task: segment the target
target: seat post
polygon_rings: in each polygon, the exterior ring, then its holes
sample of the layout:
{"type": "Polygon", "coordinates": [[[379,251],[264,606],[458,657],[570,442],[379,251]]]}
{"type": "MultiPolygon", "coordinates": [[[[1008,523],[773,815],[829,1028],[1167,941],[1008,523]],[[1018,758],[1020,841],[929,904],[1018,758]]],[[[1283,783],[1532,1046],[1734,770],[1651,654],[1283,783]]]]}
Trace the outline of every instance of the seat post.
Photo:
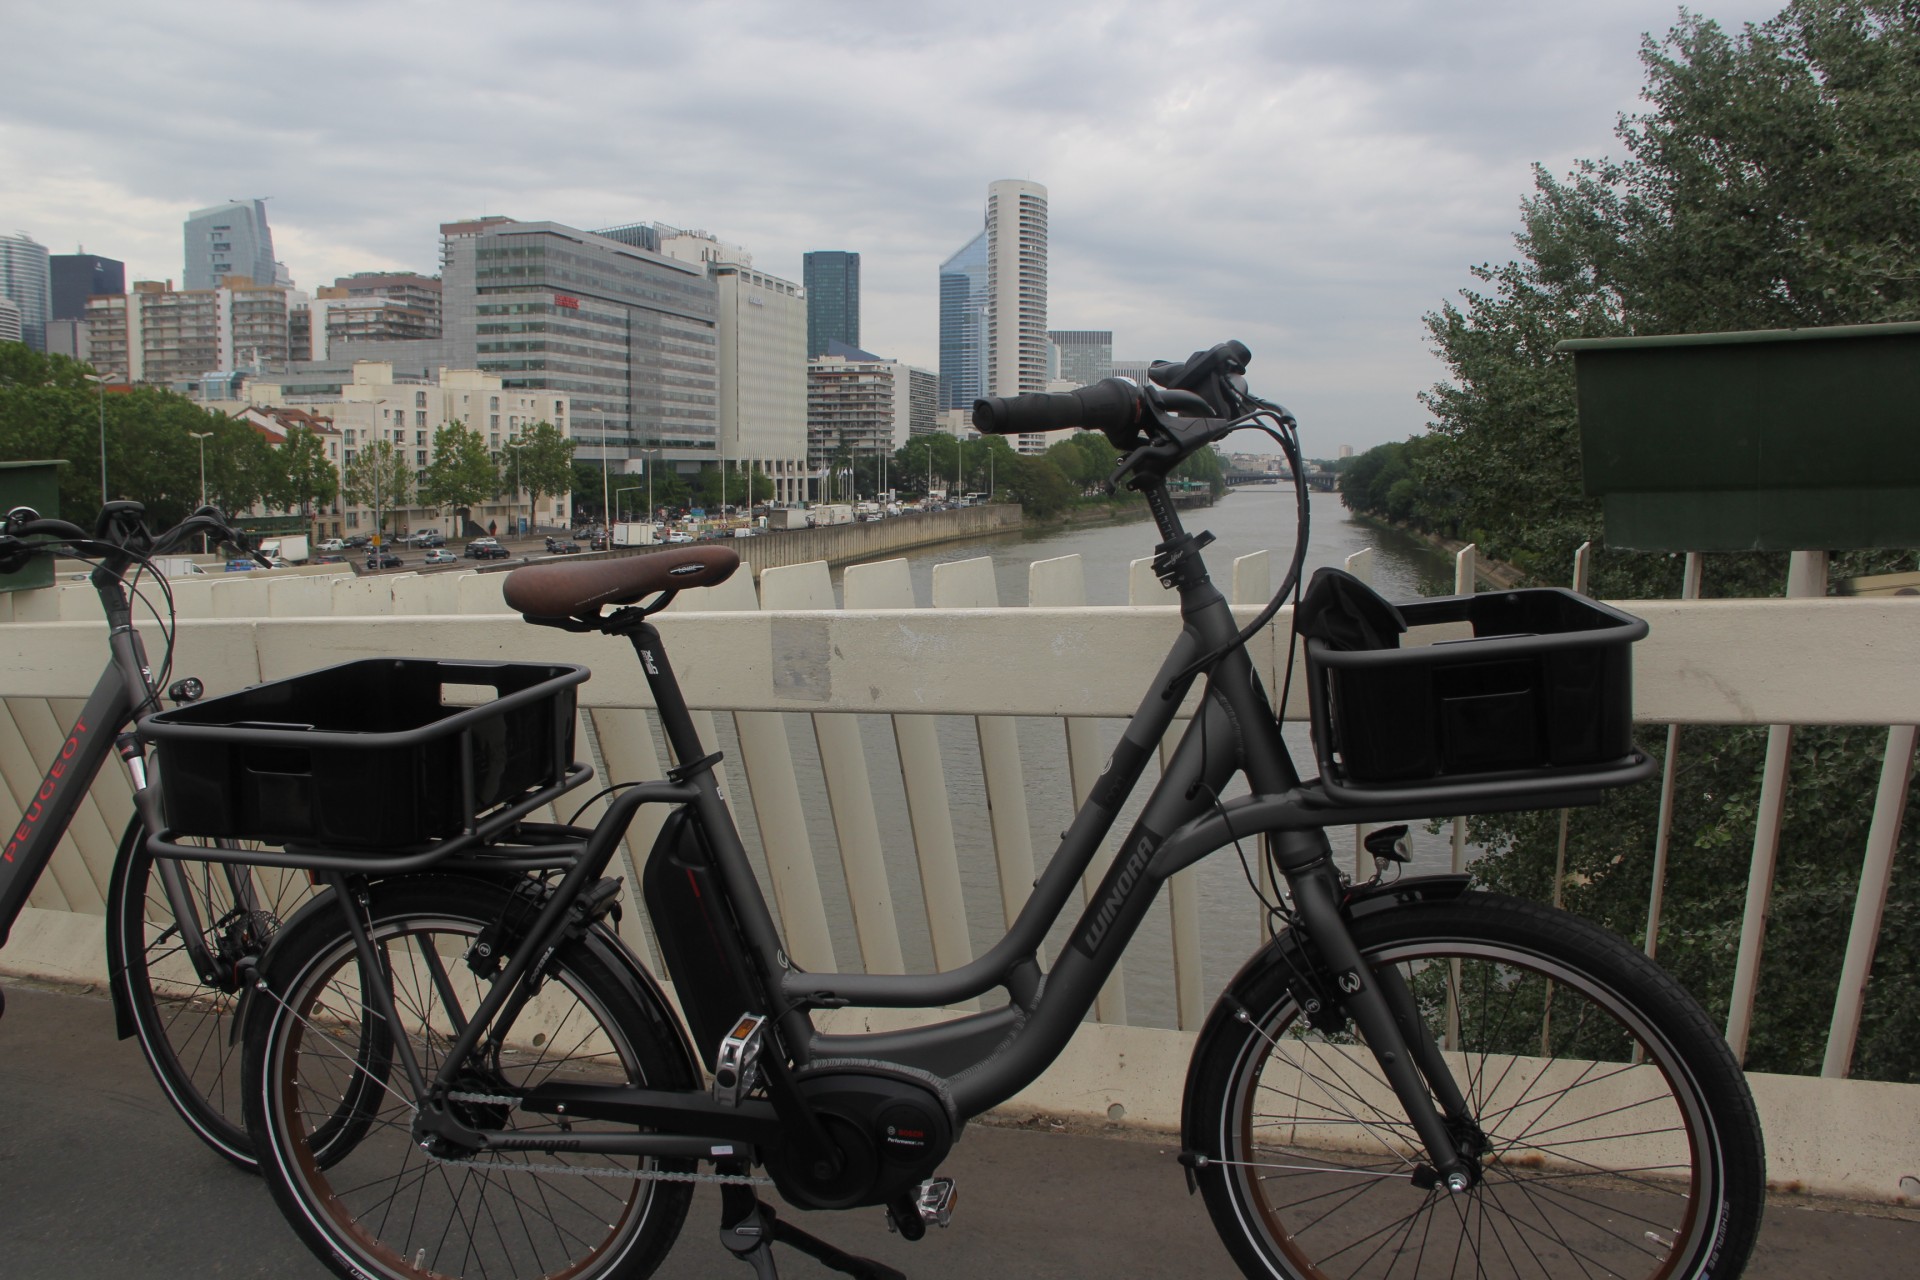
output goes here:
{"type": "Polygon", "coordinates": [[[704,750],[683,695],[666,655],[660,634],[650,623],[642,621],[626,633],[635,651],[654,699],[668,743],[677,761],[683,763],[700,759],[704,750]]]}

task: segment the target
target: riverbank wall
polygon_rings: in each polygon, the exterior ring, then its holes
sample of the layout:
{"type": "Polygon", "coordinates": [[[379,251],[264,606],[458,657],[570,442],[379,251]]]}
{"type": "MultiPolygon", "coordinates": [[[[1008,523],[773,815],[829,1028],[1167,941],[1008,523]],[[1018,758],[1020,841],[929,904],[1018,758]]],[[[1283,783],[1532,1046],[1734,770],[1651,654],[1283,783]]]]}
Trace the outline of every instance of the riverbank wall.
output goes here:
{"type": "MultiPolygon", "coordinates": [[[[1381,520],[1376,517],[1356,512],[1351,516],[1356,521],[1382,528],[1390,528],[1427,545],[1451,558],[1470,544],[1462,541],[1440,537],[1403,522],[1381,520]]],[[[1510,590],[1520,585],[1527,577],[1522,570],[1508,563],[1476,554],[1475,568],[1478,581],[1497,590],[1510,590]]]]}

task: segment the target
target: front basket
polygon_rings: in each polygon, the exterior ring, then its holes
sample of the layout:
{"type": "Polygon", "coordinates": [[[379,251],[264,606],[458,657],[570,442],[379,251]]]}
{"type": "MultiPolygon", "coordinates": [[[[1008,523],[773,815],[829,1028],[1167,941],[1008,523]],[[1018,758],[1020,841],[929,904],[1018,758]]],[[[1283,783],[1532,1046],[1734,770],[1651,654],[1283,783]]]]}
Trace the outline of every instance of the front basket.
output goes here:
{"type": "Polygon", "coordinates": [[[1396,606],[1409,628],[1451,623],[1461,634],[1414,647],[1337,648],[1318,638],[1306,642],[1313,741],[1327,795],[1346,804],[1432,803],[1442,812],[1474,812],[1480,800],[1509,800],[1516,794],[1586,793],[1644,779],[1651,767],[1631,742],[1632,681],[1631,644],[1648,633],[1645,621],[1564,589],[1535,589],[1430,599],[1396,606]]]}

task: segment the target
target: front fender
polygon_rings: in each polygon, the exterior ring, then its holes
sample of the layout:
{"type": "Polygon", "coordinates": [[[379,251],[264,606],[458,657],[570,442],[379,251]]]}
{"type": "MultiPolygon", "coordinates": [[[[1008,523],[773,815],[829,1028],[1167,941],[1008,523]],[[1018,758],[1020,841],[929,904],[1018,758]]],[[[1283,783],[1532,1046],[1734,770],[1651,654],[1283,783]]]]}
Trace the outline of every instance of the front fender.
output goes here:
{"type": "MultiPolygon", "coordinates": [[[[1198,1084],[1200,1065],[1208,1059],[1217,1041],[1251,1008],[1265,1002],[1264,995],[1272,983],[1283,983],[1296,972],[1311,972],[1311,963],[1304,953],[1302,940],[1292,929],[1281,932],[1250,957],[1218,997],[1193,1047],[1184,1094],[1182,1127],[1183,1143],[1188,1151],[1202,1150],[1200,1132],[1206,1117],[1199,1115],[1198,1084]]],[[[1343,914],[1351,920],[1415,902],[1448,900],[1459,897],[1469,888],[1471,878],[1464,874],[1443,874],[1402,878],[1388,883],[1359,885],[1348,891],[1343,900],[1343,914]]]]}

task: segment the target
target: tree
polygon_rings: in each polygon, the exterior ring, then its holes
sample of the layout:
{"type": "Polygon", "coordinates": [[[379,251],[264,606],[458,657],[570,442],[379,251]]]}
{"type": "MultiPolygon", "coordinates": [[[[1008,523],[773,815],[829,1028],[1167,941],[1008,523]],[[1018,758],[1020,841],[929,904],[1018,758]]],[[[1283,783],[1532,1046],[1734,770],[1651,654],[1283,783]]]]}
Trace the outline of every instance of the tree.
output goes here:
{"type": "Polygon", "coordinates": [[[770,499],[773,492],[773,480],[756,466],[743,468],[722,462],[701,469],[693,494],[709,510],[717,511],[722,505],[747,506],[770,499]]]}
{"type": "Polygon", "coordinates": [[[568,492],[573,483],[573,456],[577,443],[565,436],[549,422],[541,421],[524,430],[516,442],[509,444],[503,474],[520,490],[526,492],[530,506],[537,504],[542,497],[568,492]]]}
{"type": "Polygon", "coordinates": [[[1118,462],[1118,453],[1101,433],[1080,431],[1051,445],[1045,456],[1059,468],[1064,476],[1084,494],[1094,491],[1110,477],[1118,462]]]}
{"type": "Polygon", "coordinates": [[[330,504],[339,496],[340,476],[327,456],[325,446],[316,434],[304,428],[294,428],[280,450],[280,470],[285,479],[281,505],[297,509],[310,526],[315,503],[330,504]]]}
{"type": "Polygon", "coordinates": [[[1026,514],[1042,517],[1053,515],[1070,505],[1078,495],[1077,487],[1049,457],[1025,457],[1013,454],[1009,451],[1011,466],[998,472],[997,477],[1011,500],[1020,504],[1026,514]]]}
{"type": "Polygon", "coordinates": [[[343,492],[350,503],[372,509],[375,532],[384,533],[388,515],[409,501],[414,481],[414,471],[389,441],[377,441],[362,448],[348,464],[343,477],[343,492]]]}
{"type": "MultiPolygon", "coordinates": [[[[1581,493],[1571,365],[1552,351],[1559,339],[1920,319],[1920,251],[1912,226],[1920,186],[1920,6],[1888,0],[1796,0],[1772,20],[1731,37],[1712,22],[1686,14],[1664,40],[1643,44],[1649,111],[1619,124],[1625,160],[1581,163],[1562,181],[1537,170],[1512,262],[1474,271],[1483,286],[1428,317],[1428,328],[1452,378],[1428,394],[1434,435],[1411,469],[1417,489],[1453,503],[1462,536],[1546,579],[1563,581],[1577,544],[1594,542],[1593,590],[1604,597],[1673,594],[1679,560],[1606,548],[1597,505],[1581,493]]],[[[1757,1070],[1816,1071],[1841,959],[1833,938],[1845,928],[1884,733],[1840,728],[1799,732],[1748,1065],[1757,1070]]],[[[1753,729],[1690,729],[1684,734],[1660,958],[1714,1012],[1725,1008],[1752,835],[1763,733],[1753,729]]],[[[1871,977],[1855,1071],[1880,1078],[1920,1080],[1920,878],[1912,870],[1920,845],[1910,822],[1899,849],[1885,935],[1871,977]]],[[[1644,928],[1657,791],[1636,787],[1572,815],[1567,903],[1633,938],[1644,928]]],[[[1469,829],[1488,852],[1475,874],[1496,886],[1544,895],[1552,890],[1557,814],[1477,817],[1469,829]]],[[[1777,594],[1785,575],[1782,556],[1708,556],[1708,594],[1777,594]]],[[[1912,553],[1854,556],[1841,573],[1912,565],[1912,553]]],[[[1658,756],[1665,737],[1645,736],[1640,746],[1658,756]]]]}
{"type": "Polygon", "coordinates": [[[483,437],[454,418],[435,430],[433,459],[420,476],[419,493],[422,503],[449,511],[467,509],[500,495],[503,486],[499,461],[487,448],[483,437]]]}

